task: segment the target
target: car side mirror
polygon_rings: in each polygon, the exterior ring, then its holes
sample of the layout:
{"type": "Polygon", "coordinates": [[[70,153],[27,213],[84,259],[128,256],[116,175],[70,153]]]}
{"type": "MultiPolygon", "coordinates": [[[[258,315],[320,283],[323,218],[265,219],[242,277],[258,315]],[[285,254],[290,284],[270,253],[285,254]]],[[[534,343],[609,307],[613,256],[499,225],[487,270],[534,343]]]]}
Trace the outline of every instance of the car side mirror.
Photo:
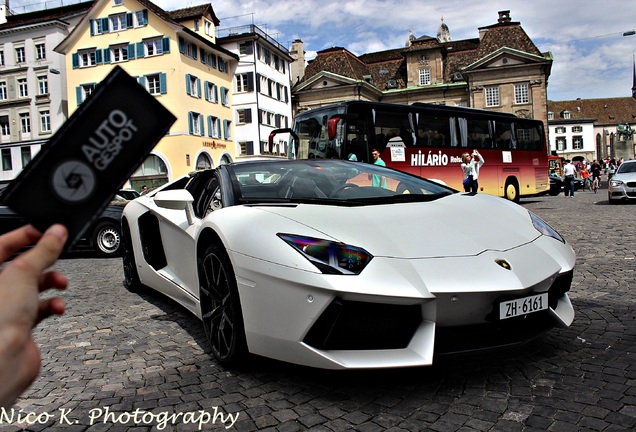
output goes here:
{"type": "Polygon", "coordinates": [[[194,214],[193,205],[194,199],[190,193],[184,189],[180,189],[178,190],[172,190],[160,191],[154,195],[153,199],[157,207],[174,210],[185,210],[189,226],[194,223],[194,214]]]}

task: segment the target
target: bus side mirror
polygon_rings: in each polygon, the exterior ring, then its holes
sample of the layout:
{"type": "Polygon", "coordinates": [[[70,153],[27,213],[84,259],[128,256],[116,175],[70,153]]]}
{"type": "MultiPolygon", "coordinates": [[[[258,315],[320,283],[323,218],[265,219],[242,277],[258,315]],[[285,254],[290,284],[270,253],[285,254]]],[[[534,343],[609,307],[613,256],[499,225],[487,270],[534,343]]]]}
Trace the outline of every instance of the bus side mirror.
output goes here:
{"type": "Polygon", "coordinates": [[[331,140],[335,139],[337,135],[337,125],[340,120],[340,117],[333,117],[328,120],[328,125],[327,129],[328,133],[328,139],[331,140]]]}

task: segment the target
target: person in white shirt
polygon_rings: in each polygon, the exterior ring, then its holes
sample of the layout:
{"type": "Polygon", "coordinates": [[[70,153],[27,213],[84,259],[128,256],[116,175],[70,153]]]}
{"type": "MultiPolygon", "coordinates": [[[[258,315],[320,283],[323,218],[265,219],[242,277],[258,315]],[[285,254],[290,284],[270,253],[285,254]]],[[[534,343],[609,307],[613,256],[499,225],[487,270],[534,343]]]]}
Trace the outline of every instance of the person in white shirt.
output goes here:
{"type": "Polygon", "coordinates": [[[566,197],[571,196],[569,197],[574,197],[574,185],[575,167],[570,160],[567,160],[565,165],[563,167],[564,176],[565,184],[565,188],[564,193],[566,197]]]}

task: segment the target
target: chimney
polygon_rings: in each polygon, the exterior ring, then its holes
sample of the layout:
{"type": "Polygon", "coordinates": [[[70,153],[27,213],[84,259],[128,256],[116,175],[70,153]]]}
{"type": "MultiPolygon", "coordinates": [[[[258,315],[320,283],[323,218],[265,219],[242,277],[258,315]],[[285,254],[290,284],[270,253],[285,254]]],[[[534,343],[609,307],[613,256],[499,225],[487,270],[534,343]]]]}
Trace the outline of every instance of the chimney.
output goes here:
{"type": "Polygon", "coordinates": [[[303,43],[300,39],[296,39],[293,43],[290,52],[290,56],[295,60],[290,64],[291,84],[293,88],[304,77],[306,64],[305,59],[305,53],[303,43]]]}
{"type": "Polygon", "coordinates": [[[498,14],[499,15],[498,22],[500,24],[508,23],[511,22],[510,13],[509,9],[505,11],[499,11],[498,14]]]}

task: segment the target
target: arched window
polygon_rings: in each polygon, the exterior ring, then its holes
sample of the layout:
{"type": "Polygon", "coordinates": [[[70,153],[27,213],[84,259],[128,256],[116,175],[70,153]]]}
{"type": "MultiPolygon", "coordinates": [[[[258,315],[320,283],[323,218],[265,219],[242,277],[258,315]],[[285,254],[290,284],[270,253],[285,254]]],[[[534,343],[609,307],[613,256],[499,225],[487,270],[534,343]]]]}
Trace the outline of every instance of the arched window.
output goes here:
{"type": "Polygon", "coordinates": [[[168,182],[168,173],[167,166],[161,158],[155,155],[149,155],[139,168],[135,172],[131,178],[130,181],[132,188],[138,191],[142,191],[142,186],[146,186],[148,189],[152,189],[162,185],[168,182]]]}
{"type": "Polygon", "coordinates": [[[230,156],[226,154],[225,154],[221,157],[220,162],[220,164],[230,164],[232,161],[230,156]]]}
{"type": "Polygon", "coordinates": [[[195,165],[197,170],[201,170],[208,169],[212,168],[212,162],[209,156],[205,153],[201,153],[197,158],[196,165],[195,165]]]}

